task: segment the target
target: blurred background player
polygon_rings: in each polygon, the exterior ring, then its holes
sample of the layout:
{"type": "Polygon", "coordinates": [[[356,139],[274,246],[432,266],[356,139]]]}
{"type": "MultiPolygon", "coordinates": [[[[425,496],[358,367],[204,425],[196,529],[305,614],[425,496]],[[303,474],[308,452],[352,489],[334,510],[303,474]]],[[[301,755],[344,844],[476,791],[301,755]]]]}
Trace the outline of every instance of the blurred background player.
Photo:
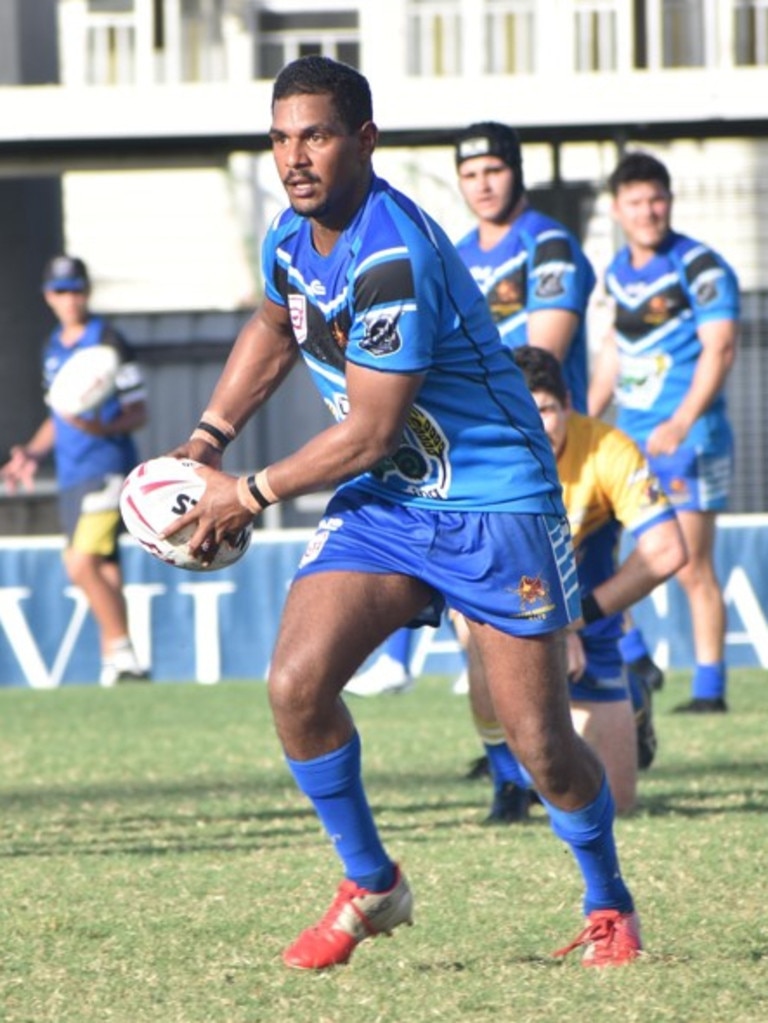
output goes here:
{"type": "Polygon", "coordinates": [[[606,286],[615,303],[615,326],[600,355],[590,388],[590,412],[599,416],[614,396],[618,405],[617,424],[640,445],[676,509],[688,551],[688,562],[677,575],[690,607],[696,663],[692,678],[691,699],[674,708],[681,712],[726,712],[725,607],[713,560],[717,513],[726,510],[732,472],[733,438],[726,412],[724,385],[735,356],[739,315],[739,290],[737,276],[720,255],[701,242],[671,230],[672,197],[670,175],[664,164],[649,154],[638,152],[624,156],[609,179],[614,215],[627,241],[607,269],[606,286]]]}
{"type": "MultiPolygon", "coordinates": [[[[586,307],[596,276],[577,239],[562,224],[530,207],[524,185],[521,144],[514,128],[493,121],[470,125],[456,140],[455,156],[460,192],[478,223],[457,245],[458,251],[484,294],[503,342],[510,347],[528,343],[543,346],[563,362],[569,386],[577,409],[586,411],[588,370],[585,325],[586,307]]],[[[414,632],[405,628],[391,636],[370,668],[353,678],[345,690],[353,695],[368,696],[407,691],[413,685],[409,666],[414,632]]],[[[454,692],[466,692],[466,673],[454,685],[454,692]]]]}
{"type": "Polygon", "coordinates": [[[83,590],[100,632],[101,662],[100,683],[108,687],[118,682],[147,680],[149,674],[139,665],[130,640],[117,540],[121,527],[118,499],[124,477],[139,461],[131,433],[143,426],[147,418],[144,382],[133,352],[112,326],[89,311],[90,281],[84,261],[63,254],[52,259],[44,270],[43,295],[58,322],[45,347],[43,366],[44,387],[47,391],[58,371],[74,353],[92,345],[105,344],[115,348],[120,358],[116,394],[95,411],[79,417],[65,417],[51,411],[27,443],[13,447],[9,461],[0,470],[8,486],[31,488],[40,462],[53,452],[56,470],[60,519],[67,541],[63,558],[69,580],[83,590]]]}
{"type": "MultiPolygon", "coordinates": [[[[637,723],[619,648],[624,610],[646,595],[685,564],[685,546],[675,513],[637,445],[617,428],[573,411],[559,362],[546,350],[523,345],[513,352],[541,415],[544,428],[555,455],[567,513],[572,530],[583,610],[582,621],[566,633],[571,710],[577,732],[594,748],[604,763],[618,813],[627,813],[635,806],[638,765],[649,766],[657,743],[649,713],[637,723]],[[630,531],[635,543],[632,552],[619,565],[618,548],[623,527],[630,531]]],[[[527,780],[505,742],[470,644],[470,699],[476,727],[487,753],[495,792],[488,823],[511,823],[527,817],[529,798],[527,780]]]]}
{"type": "MultiPolygon", "coordinates": [[[[472,124],[456,139],[455,157],[460,191],[477,224],[456,244],[460,255],[485,297],[503,342],[512,349],[527,344],[546,349],[561,362],[573,407],[579,412],[587,411],[588,361],[586,330],[587,305],[597,278],[577,238],[563,224],[530,206],[524,182],[522,151],[518,133],[508,125],[492,121],[472,124]]],[[[413,684],[409,668],[413,630],[402,630],[391,637],[372,666],[351,681],[346,691],[359,697],[406,691],[413,684]]],[[[637,629],[627,650],[636,674],[652,677],[654,686],[660,683],[660,671],[648,657],[637,629]]],[[[454,691],[461,691],[461,685],[454,685],[454,691]]]]}

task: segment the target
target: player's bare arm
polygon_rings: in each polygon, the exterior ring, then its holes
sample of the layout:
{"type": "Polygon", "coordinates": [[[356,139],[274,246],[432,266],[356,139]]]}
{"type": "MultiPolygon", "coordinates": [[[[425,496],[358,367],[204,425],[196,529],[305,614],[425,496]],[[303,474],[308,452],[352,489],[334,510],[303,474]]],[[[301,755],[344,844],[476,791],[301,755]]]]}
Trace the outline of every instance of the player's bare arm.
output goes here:
{"type": "Polygon", "coordinates": [[[294,454],[268,467],[270,485],[280,497],[293,497],[330,488],[371,468],[383,458],[393,454],[398,447],[409,411],[421,386],[423,376],[414,374],[398,374],[379,372],[349,363],[346,372],[349,411],[345,419],[319,434],[294,454]]]}
{"type": "Polygon", "coordinates": [[[695,421],[703,415],[723,386],[735,358],[737,335],[737,323],[732,320],[720,320],[702,324],[697,331],[702,345],[702,351],[697,362],[689,390],[673,416],[668,420],[658,425],[648,438],[647,451],[654,456],[673,453],[684,440],[695,421]]]}
{"type": "Polygon", "coordinates": [[[147,407],[145,401],[137,401],[122,406],[120,414],[114,419],[108,422],[104,422],[97,418],[91,419],[79,416],[63,416],[67,421],[77,428],[89,435],[103,437],[112,436],[134,432],[145,425],[148,415],[147,407]]]}
{"type": "Polygon", "coordinates": [[[579,325],[579,318],[576,313],[565,309],[543,309],[529,313],[527,322],[528,344],[546,349],[562,363],[567,356],[571,343],[579,325]]]}
{"type": "Polygon", "coordinates": [[[613,398],[614,390],[619,371],[619,358],[615,335],[611,331],[605,338],[591,378],[588,396],[588,415],[598,417],[609,407],[613,398]]]}
{"type": "MultiPolygon", "coordinates": [[[[369,469],[382,459],[396,450],[411,406],[421,386],[421,375],[383,373],[349,364],[346,373],[349,412],[345,419],[323,431],[296,452],[263,470],[269,498],[278,500],[329,489],[369,469]]],[[[225,535],[242,527],[253,515],[256,509],[244,507],[235,477],[209,470],[202,472],[207,484],[204,497],[189,513],[174,524],[174,531],[191,522],[196,522],[198,527],[188,545],[196,552],[210,536],[220,543],[225,535]]],[[[226,404],[213,404],[222,390],[218,385],[210,406],[225,414],[226,404]]],[[[223,392],[228,400],[231,392],[223,392]]]]}
{"type": "MultiPolygon", "coordinates": [[[[680,527],[676,519],[667,519],[650,527],[638,537],[635,547],[613,575],[594,589],[593,595],[602,611],[607,615],[624,611],[648,595],[661,583],[676,573],[687,561],[686,547],[680,527]]],[[[577,627],[584,623],[576,622],[577,627]]]]}
{"type": "Polygon", "coordinates": [[[255,411],[267,400],[285,378],[299,356],[299,351],[291,329],[287,309],[265,298],[257,311],[240,331],[207,407],[230,424],[237,433],[255,411]]]}

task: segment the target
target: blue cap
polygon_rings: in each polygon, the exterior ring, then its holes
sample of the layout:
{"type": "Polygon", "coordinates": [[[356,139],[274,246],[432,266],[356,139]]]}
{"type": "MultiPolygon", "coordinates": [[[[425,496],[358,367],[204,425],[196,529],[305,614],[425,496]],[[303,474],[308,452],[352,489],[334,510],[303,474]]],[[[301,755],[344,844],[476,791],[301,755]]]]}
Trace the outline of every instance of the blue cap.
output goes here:
{"type": "Polygon", "coordinates": [[[59,255],[50,260],[45,268],[43,278],[43,290],[58,291],[87,291],[89,287],[89,279],[86,265],[80,258],[63,255],[59,255]]]}

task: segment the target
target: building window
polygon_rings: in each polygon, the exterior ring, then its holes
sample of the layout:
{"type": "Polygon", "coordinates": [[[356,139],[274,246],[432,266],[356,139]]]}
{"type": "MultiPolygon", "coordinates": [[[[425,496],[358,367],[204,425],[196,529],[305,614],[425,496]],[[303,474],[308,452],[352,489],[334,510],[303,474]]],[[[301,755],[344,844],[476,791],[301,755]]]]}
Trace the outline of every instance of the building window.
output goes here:
{"type": "Polygon", "coordinates": [[[574,66],[577,71],[586,72],[616,70],[618,65],[617,40],[617,13],[614,0],[579,0],[574,13],[574,66]]]}
{"type": "Polygon", "coordinates": [[[461,48],[461,17],[458,0],[410,0],[408,7],[407,30],[407,69],[409,74],[420,76],[436,76],[457,75],[462,73],[461,48]]]}
{"type": "Polygon", "coordinates": [[[91,21],[87,27],[85,38],[86,54],[86,79],[89,83],[98,85],[131,84],[135,83],[136,39],[136,31],[131,19],[126,18],[119,13],[106,13],[102,10],[91,21]]]}
{"type": "Polygon", "coordinates": [[[664,67],[700,67],[705,65],[705,20],[702,0],[663,0],[662,31],[663,48],[662,63],[664,67]]]}
{"type": "Polygon", "coordinates": [[[256,76],[260,78],[274,78],[287,63],[302,56],[321,55],[336,59],[356,68],[360,67],[360,48],[358,15],[356,11],[310,12],[283,14],[271,11],[260,11],[255,14],[256,37],[256,76]]]}
{"type": "Polygon", "coordinates": [[[768,65],[768,0],[735,0],[734,13],[734,43],[735,47],[734,64],[741,66],[768,65]]]}
{"type": "Polygon", "coordinates": [[[486,0],[485,23],[485,72],[492,74],[522,74],[535,72],[536,14],[534,0],[486,0]]]}

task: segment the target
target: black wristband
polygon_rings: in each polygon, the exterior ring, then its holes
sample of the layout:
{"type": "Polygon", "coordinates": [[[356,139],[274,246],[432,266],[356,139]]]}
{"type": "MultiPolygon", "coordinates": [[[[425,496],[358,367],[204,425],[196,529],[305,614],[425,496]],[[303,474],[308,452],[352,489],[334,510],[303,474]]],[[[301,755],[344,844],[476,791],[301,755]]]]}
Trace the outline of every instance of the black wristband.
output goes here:
{"type": "Polygon", "coordinates": [[[582,617],[586,625],[605,617],[605,613],[599,604],[592,592],[582,598],[582,617]]]}
{"type": "Polygon", "coordinates": [[[256,484],[256,474],[252,474],[247,477],[246,481],[249,492],[258,503],[264,508],[269,506],[274,503],[265,496],[256,484]]]}
{"type": "Polygon", "coordinates": [[[221,451],[223,451],[230,442],[230,438],[221,430],[201,419],[197,426],[197,429],[206,432],[217,441],[221,451]]]}

